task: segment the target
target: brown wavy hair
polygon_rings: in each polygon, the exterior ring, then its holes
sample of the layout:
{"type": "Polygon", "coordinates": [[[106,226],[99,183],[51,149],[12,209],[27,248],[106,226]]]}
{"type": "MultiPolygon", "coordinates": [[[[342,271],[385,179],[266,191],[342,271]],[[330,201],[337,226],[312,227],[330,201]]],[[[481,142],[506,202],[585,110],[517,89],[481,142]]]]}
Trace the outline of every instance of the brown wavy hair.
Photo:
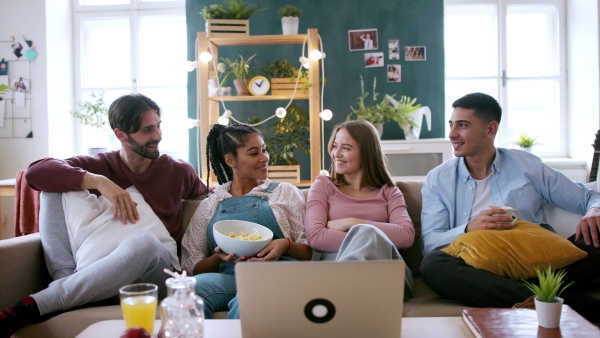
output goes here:
{"type": "MultiPolygon", "coordinates": [[[[335,126],[328,144],[328,150],[330,157],[333,148],[333,144],[337,133],[340,129],[346,129],[350,135],[358,144],[361,151],[361,160],[364,173],[361,184],[363,186],[374,188],[379,188],[385,185],[394,186],[386,164],[387,160],[383,153],[379,136],[375,128],[370,122],[362,120],[353,120],[340,123],[335,126]]],[[[339,185],[347,184],[343,174],[336,174],[333,158],[330,169],[331,174],[330,178],[334,184],[339,185]]]]}

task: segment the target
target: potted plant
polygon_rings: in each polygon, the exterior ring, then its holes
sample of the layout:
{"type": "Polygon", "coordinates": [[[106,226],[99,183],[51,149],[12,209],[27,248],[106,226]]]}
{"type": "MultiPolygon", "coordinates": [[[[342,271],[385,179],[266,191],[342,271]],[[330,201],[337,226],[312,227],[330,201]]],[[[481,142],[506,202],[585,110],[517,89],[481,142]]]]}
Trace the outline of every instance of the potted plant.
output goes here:
{"type": "Polygon", "coordinates": [[[105,90],[100,90],[91,92],[88,100],[81,100],[77,101],[75,110],[71,112],[72,116],[80,120],[81,124],[85,126],[89,126],[95,129],[96,133],[97,145],[95,148],[89,148],[88,153],[91,155],[108,150],[105,148],[100,146],[100,134],[101,130],[108,122],[108,108],[104,101],[105,90]]]}
{"type": "Polygon", "coordinates": [[[426,117],[429,130],[431,130],[431,113],[428,107],[423,107],[424,109],[420,109],[421,104],[416,104],[417,99],[406,96],[401,96],[400,100],[395,100],[393,95],[386,95],[386,99],[392,104],[395,109],[393,113],[389,117],[389,119],[397,122],[400,128],[404,130],[405,138],[408,140],[413,140],[419,138],[420,131],[423,115],[426,117]]]}
{"type": "Polygon", "coordinates": [[[360,75],[361,95],[357,99],[358,108],[350,107],[351,113],[347,116],[346,120],[350,120],[353,115],[357,119],[369,121],[374,125],[378,132],[381,138],[383,131],[383,123],[390,120],[393,115],[394,108],[386,98],[377,103],[379,93],[376,90],[377,77],[374,77],[373,84],[373,92],[372,99],[369,100],[369,92],[365,92],[364,87],[364,80],[361,73],[360,75]],[[366,102],[371,100],[370,104],[366,102]]]}
{"type": "Polygon", "coordinates": [[[566,270],[555,271],[549,266],[545,271],[537,268],[535,269],[539,282],[539,286],[524,280],[525,285],[535,294],[535,305],[539,326],[546,328],[555,328],[559,327],[562,308],[564,300],[559,297],[564,290],[574,282],[571,282],[563,286],[563,280],[566,274],[566,270]]]}
{"type": "Polygon", "coordinates": [[[249,35],[249,17],[266,9],[262,8],[263,3],[257,4],[249,3],[244,0],[225,0],[225,5],[214,4],[204,7],[200,13],[206,21],[206,32],[209,37],[237,35],[241,34],[245,35],[249,35]]]}
{"type": "Polygon", "coordinates": [[[257,55],[255,54],[250,57],[246,59],[240,55],[240,60],[238,61],[225,58],[220,59],[224,62],[225,68],[222,78],[220,82],[221,88],[225,84],[231,75],[235,76],[234,83],[236,90],[237,95],[250,95],[247,84],[249,79],[251,78],[254,72],[250,65],[251,60],[257,55]]]}
{"type": "Polygon", "coordinates": [[[308,73],[305,69],[301,71],[292,65],[289,61],[284,59],[285,60],[275,60],[269,63],[263,70],[264,74],[270,78],[271,82],[271,91],[272,95],[292,95],[297,84],[304,94],[311,84],[308,80],[308,73]],[[301,78],[297,79],[298,75],[301,78]]]}
{"type": "MultiPolygon", "coordinates": [[[[299,150],[309,154],[309,117],[307,112],[299,106],[291,105],[286,109],[287,113],[285,117],[267,126],[265,130],[262,130],[270,157],[269,165],[269,178],[273,180],[287,182],[295,184],[300,183],[300,167],[295,150],[299,150]]],[[[260,118],[254,117],[247,121],[248,124],[256,124],[261,122],[260,118]]]]}
{"type": "Polygon", "coordinates": [[[296,7],[290,5],[286,5],[278,10],[277,14],[282,21],[282,27],[283,35],[294,35],[298,34],[299,18],[303,16],[303,11],[296,7]]]}
{"type": "Polygon", "coordinates": [[[514,142],[513,143],[519,146],[523,150],[530,152],[531,152],[532,145],[533,146],[539,144],[536,142],[537,138],[535,137],[531,137],[525,133],[521,133],[518,140],[514,142]]]}

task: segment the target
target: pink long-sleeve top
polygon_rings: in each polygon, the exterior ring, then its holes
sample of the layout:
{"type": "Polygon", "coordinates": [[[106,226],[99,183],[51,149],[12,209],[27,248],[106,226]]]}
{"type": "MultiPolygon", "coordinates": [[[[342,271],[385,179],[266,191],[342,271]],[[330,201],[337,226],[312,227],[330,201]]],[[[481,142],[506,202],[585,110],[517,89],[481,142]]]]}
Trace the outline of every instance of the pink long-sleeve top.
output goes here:
{"type": "MultiPolygon", "coordinates": [[[[143,174],[134,174],[121,159],[118,151],[113,151],[90,156],[77,156],[65,160],[52,158],[46,158],[33,162],[29,167],[26,173],[26,180],[33,189],[48,192],[61,192],[81,190],[81,182],[85,173],[88,172],[104,176],[122,188],[125,189],[132,185],[136,187],[176,241],[180,242],[183,235],[182,223],[183,217],[182,199],[190,199],[205,194],[210,190],[199,178],[192,165],[184,161],[174,159],[164,154],[155,159],[143,174]]],[[[89,190],[94,194],[99,195],[98,190],[89,190]]]]}
{"type": "Polygon", "coordinates": [[[365,223],[373,225],[383,231],[398,249],[410,247],[414,243],[415,231],[414,226],[408,214],[406,203],[402,193],[397,187],[384,186],[376,190],[366,199],[355,198],[343,194],[328,177],[320,175],[313,183],[308,194],[305,219],[306,235],[310,246],[315,249],[330,252],[337,252],[347,233],[342,231],[327,228],[327,221],[350,217],[354,217],[366,220],[365,223]]]}

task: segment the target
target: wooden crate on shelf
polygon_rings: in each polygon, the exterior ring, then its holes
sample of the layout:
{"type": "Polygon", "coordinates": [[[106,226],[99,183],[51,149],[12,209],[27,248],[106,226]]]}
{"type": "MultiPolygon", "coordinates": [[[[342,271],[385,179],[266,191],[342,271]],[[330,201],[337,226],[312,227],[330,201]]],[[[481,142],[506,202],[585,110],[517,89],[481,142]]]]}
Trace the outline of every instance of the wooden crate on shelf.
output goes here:
{"type": "Polygon", "coordinates": [[[207,37],[232,37],[249,36],[249,20],[225,19],[207,19],[205,26],[205,30],[207,34],[207,37]]]}
{"type": "MultiPolygon", "coordinates": [[[[284,78],[271,78],[271,95],[286,95],[290,96],[293,94],[296,83],[296,79],[284,78]]],[[[296,90],[296,94],[305,94],[302,89],[302,85],[306,84],[306,81],[300,80],[298,83],[298,89],[296,90]]]]}
{"type": "Polygon", "coordinates": [[[283,182],[287,182],[293,184],[300,184],[300,165],[270,165],[269,167],[268,176],[269,180],[283,182]]]}

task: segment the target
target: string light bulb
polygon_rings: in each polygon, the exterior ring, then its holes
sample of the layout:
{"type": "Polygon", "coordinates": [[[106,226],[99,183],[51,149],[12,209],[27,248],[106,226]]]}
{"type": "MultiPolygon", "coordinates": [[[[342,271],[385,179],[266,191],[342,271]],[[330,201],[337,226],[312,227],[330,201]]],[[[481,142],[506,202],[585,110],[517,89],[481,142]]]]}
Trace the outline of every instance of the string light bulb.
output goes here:
{"type": "Polygon", "coordinates": [[[276,111],[276,116],[279,118],[284,118],[286,116],[287,112],[285,108],[282,107],[278,107],[276,111]]]}
{"type": "Polygon", "coordinates": [[[333,115],[332,111],[330,109],[326,109],[319,113],[319,117],[325,121],[330,121],[333,115]]]}
{"type": "Polygon", "coordinates": [[[223,115],[218,118],[218,123],[222,125],[227,126],[229,123],[229,118],[231,117],[232,113],[230,110],[226,110],[223,114],[223,115]]]}
{"type": "Polygon", "coordinates": [[[304,68],[307,69],[309,69],[310,65],[309,59],[304,56],[301,56],[299,59],[299,60],[304,68]]]}
{"type": "Polygon", "coordinates": [[[322,52],[316,49],[310,51],[309,56],[311,60],[316,61],[317,61],[322,58],[323,54],[322,52]]]}
{"type": "Polygon", "coordinates": [[[321,170],[320,173],[320,175],[329,176],[329,172],[326,170],[321,170]]]}
{"type": "Polygon", "coordinates": [[[190,72],[194,71],[197,67],[197,61],[187,61],[186,65],[186,69],[189,73],[190,72]]]}
{"type": "Polygon", "coordinates": [[[199,57],[202,62],[206,63],[210,62],[213,58],[213,55],[207,52],[202,52],[199,57]]]}

